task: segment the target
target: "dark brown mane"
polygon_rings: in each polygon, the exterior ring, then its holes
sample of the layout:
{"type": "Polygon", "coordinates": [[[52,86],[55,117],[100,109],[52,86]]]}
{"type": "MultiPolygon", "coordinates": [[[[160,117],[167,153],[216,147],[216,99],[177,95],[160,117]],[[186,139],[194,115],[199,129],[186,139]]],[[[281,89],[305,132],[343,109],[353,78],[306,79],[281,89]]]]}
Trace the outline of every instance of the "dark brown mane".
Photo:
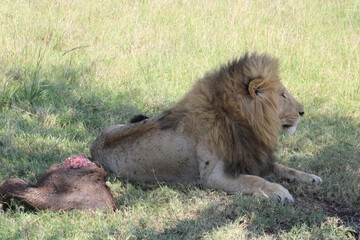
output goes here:
{"type": "Polygon", "coordinates": [[[172,108],[166,112],[160,120],[160,125],[163,129],[176,127],[180,123],[184,123],[184,133],[193,137],[199,143],[205,144],[211,151],[221,157],[226,164],[227,172],[238,174],[242,173],[249,174],[262,175],[271,170],[273,163],[273,152],[276,146],[280,127],[279,122],[276,92],[281,85],[278,75],[278,64],[277,60],[264,55],[246,54],[243,58],[237,59],[221,67],[219,71],[214,71],[207,74],[202,79],[198,80],[190,91],[172,108]]]}

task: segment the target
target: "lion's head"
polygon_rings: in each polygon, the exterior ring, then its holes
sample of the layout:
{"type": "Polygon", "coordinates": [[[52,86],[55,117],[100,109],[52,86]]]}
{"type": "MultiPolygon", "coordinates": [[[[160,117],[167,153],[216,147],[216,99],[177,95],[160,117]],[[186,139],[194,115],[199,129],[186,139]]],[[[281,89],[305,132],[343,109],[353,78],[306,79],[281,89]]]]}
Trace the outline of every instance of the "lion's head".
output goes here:
{"type": "Polygon", "coordinates": [[[297,125],[304,112],[303,106],[291,95],[280,81],[278,70],[278,63],[277,59],[262,55],[253,54],[249,56],[245,55],[237,64],[239,70],[234,72],[232,77],[229,77],[229,67],[224,68],[227,74],[228,80],[232,84],[226,83],[229,88],[222,88],[221,91],[228,92],[227,99],[222,101],[224,109],[236,119],[242,122],[247,121],[257,137],[263,141],[266,145],[270,146],[276,143],[276,137],[280,128],[291,135],[296,131],[297,125]]]}
{"type": "Polygon", "coordinates": [[[304,113],[304,109],[302,105],[288,92],[284,86],[283,86],[279,89],[278,94],[278,100],[279,116],[280,122],[282,129],[286,131],[287,133],[291,135],[296,131],[297,125],[299,122],[301,117],[304,113]]]}

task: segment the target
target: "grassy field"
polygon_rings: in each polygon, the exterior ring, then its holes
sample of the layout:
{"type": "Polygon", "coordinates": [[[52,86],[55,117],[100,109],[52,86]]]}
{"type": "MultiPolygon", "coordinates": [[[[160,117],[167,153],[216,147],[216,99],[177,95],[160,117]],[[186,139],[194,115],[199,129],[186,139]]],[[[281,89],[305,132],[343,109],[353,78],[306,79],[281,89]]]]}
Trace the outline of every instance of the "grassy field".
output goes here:
{"type": "Polygon", "coordinates": [[[89,145],[104,127],[119,123],[126,123],[132,115],[142,113],[152,116],[159,114],[176,101],[206,72],[248,51],[265,52],[280,59],[282,80],[292,94],[304,105],[306,113],[294,136],[281,135],[277,155],[280,163],[322,176],[323,184],[318,186],[278,181],[296,197],[295,205],[282,205],[266,199],[240,195],[228,195],[220,191],[202,189],[198,182],[191,185],[139,185],[121,180],[110,174],[109,184],[120,209],[114,213],[54,213],[46,211],[33,212],[22,208],[20,203],[14,202],[17,208],[7,213],[0,213],[0,239],[244,239],[249,238],[274,239],[359,239],[360,225],[360,0],[338,1],[305,0],[301,1],[160,1],[116,1],[72,0],[54,1],[2,0],[0,4],[0,183],[11,177],[18,177],[33,183],[47,168],[73,154],[89,154],[89,145]]]}

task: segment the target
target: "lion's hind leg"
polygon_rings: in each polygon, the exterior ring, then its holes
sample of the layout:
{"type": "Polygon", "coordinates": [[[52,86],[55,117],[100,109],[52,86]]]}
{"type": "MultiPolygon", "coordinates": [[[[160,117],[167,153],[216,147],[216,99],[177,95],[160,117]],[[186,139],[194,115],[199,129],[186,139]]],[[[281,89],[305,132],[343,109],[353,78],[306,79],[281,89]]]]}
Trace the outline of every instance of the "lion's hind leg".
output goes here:
{"type": "Polygon", "coordinates": [[[320,177],[313,174],[306,173],[292,168],[287,167],[281,164],[275,163],[274,170],[275,175],[278,177],[287,179],[291,181],[302,181],[302,182],[318,184],[322,183],[322,179],[320,177]]]}

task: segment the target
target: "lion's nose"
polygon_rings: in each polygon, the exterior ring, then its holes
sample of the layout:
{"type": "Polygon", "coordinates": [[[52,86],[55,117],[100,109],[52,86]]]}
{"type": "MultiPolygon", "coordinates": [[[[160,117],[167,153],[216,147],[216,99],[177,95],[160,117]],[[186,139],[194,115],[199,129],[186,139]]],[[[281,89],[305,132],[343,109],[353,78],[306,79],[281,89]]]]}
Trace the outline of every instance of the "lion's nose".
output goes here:
{"type": "Polygon", "coordinates": [[[304,115],[304,111],[302,111],[298,113],[300,114],[298,115],[303,116],[304,115]]]}

